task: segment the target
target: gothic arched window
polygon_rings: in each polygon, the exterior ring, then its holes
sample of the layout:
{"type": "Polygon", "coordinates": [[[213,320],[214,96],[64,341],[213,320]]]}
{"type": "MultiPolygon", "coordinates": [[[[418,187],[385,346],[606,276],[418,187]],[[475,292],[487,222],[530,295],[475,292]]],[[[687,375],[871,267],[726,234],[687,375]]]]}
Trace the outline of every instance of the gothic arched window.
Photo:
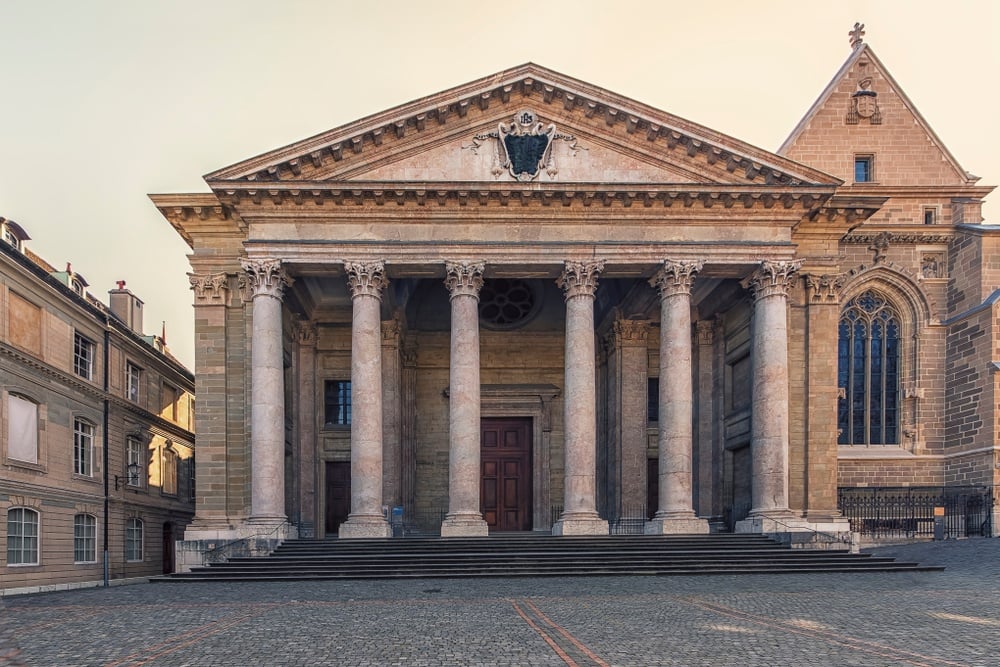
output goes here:
{"type": "Polygon", "coordinates": [[[840,398],[838,404],[838,443],[842,445],[879,445],[899,443],[900,365],[900,319],[897,312],[884,296],[873,290],[867,290],[851,300],[843,310],[839,324],[838,365],[838,383],[840,398]]]}

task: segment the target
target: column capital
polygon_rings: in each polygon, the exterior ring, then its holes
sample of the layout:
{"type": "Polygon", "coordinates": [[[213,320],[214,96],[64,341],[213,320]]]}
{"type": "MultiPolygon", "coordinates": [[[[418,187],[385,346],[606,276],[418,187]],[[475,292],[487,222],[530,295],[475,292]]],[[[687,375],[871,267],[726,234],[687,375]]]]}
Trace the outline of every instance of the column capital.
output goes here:
{"type": "Polygon", "coordinates": [[[826,274],[820,275],[810,274],[806,274],[805,277],[810,296],[810,301],[816,303],[826,303],[839,304],[840,298],[840,293],[844,283],[844,278],[843,274],[826,274]]]}
{"type": "Polygon", "coordinates": [[[697,342],[699,346],[709,346],[713,344],[716,325],[715,320],[700,320],[695,323],[698,338],[697,342]]]}
{"type": "Polygon", "coordinates": [[[312,347],[317,344],[318,336],[318,330],[315,322],[310,320],[298,320],[295,325],[296,334],[299,345],[305,347],[312,347]]]}
{"type": "Polygon", "coordinates": [[[605,260],[593,260],[584,262],[566,261],[564,270],[555,283],[564,290],[566,300],[579,296],[593,297],[596,291],[599,273],[604,269],[605,260]]]}
{"type": "Polygon", "coordinates": [[[703,266],[703,261],[676,261],[667,259],[649,282],[649,284],[658,290],[661,298],[681,294],[690,294],[691,289],[696,273],[700,271],[703,266]]]}
{"type": "Polygon", "coordinates": [[[241,259],[241,265],[245,273],[246,283],[251,299],[260,296],[269,296],[281,301],[284,291],[292,282],[282,267],[280,259],[241,259]]]}
{"type": "Polygon", "coordinates": [[[345,261],[344,264],[351,293],[352,299],[361,296],[372,296],[381,300],[382,291],[389,283],[384,271],[384,263],[380,261],[368,262],[355,262],[345,261]]]}
{"type": "Polygon", "coordinates": [[[228,277],[224,271],[219,273],[207,274],[188,273],[189,281],[191,288],[194,292],[196,305],[209,305],[213,300],[217,300],[223,304],[226,300],[226,296],[229,288],[228,277]]]}
{"type": "Polygon", "coordinates": [[[478,300],[480,290],[483,285],[483,273],[485,266],[484,262],[462,261],[460,262],[445,262],[446,276],[444,281],[452,299],[457,296],[472,296],[478,300]]]}
{"type": "Polygon", "coordinates": [[[648,338],[649,328],[649,323],[643,320],[621,319],[616,319],[613,324],[612,332],[609,338],[616,346],[628,345],[633,346],[638,345],[645,346],[648,338]]]}
{"type": "Polygon", "coordinates": [[[772,262],[768,260],[764,260],[753,274],[743,281],[743,286],[751,291],[755,301],[774,295],[787,296],[792,279],[792,275],[802,266],[802,260],[772,262]]]}
{"type": "Polygon", "coordinates": [[[402,331],[402,322],[397,318],[381,321],[381,335],[383,345],[398,345],[402,331]]]}

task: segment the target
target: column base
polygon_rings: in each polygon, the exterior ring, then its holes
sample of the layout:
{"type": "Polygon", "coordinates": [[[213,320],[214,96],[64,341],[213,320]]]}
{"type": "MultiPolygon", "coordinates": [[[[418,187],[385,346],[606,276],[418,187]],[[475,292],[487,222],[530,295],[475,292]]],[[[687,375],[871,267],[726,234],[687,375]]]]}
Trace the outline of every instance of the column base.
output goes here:
{"type": "Polygon", "coordinates": [[[392,528],[382,515],[348,516],[347,521],[340,526],[338,536],[343,539],[388,538],[392,536],[392,528]]]}
{"type": "Polygon", "coordinates": [[[577,515],[570,517],[561,517],[553,526],[551,535],[558,536],[581,535],[609,535],[608,521],[600,518],[596,513],[592,515],[577,515]]]}
{"type": "Polygon", "coordinates": [[[483,537],[488,536],[488,524],[476,513],[464,514],[447,515],[441,525],[441,537],[483,537]]]}
{"type": "Polygon", "coordinates": [[[644,525],[644,533],[648,535],[689,534],[706,534],[710,532],[708,521],[692,514],[688,515],[655,517],[644,525]]]}

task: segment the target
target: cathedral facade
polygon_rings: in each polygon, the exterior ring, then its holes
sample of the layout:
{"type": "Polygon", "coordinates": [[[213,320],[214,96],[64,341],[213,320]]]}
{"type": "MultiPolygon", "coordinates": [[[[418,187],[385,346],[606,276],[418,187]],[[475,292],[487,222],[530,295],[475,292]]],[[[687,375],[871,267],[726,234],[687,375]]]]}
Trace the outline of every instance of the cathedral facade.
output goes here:
{"type": "Polygon", "coordinates": [[[997,484],[999,229],[981,221],[981,201],[991,191],[961,167],[858,32],[847,61],[776,153],[531,63],[375,115],[207,175],[208,193],[152,195],[155,205],[190,246],[196,325],[197,512],[184,540],[203,545],[237,537],[388,537],[399,524],[458,536],[517,530],[600,535],[625,516],[641,515],[646,533],[696,533],[718,528],[756,532],[847,531],[837,504],[839,487],[997,484]]]}

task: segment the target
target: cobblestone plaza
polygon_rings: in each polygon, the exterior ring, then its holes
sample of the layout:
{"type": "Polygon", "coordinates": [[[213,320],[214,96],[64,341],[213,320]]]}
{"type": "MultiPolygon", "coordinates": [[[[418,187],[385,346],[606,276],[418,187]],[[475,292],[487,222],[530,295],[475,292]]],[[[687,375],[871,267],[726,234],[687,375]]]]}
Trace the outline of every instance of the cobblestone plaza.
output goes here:
{"type": "Polygon", "coordinates": [[[930,667],[996,665],[1000,646],[1000,541],[983,539],[879,548],[878,553],[947,567],[942,573],[724,576],[314,582],[271,584],[153,584],[9,597],[1,601],[0,665],[69,666],[420,665],[923,665],[930,667]]]}

